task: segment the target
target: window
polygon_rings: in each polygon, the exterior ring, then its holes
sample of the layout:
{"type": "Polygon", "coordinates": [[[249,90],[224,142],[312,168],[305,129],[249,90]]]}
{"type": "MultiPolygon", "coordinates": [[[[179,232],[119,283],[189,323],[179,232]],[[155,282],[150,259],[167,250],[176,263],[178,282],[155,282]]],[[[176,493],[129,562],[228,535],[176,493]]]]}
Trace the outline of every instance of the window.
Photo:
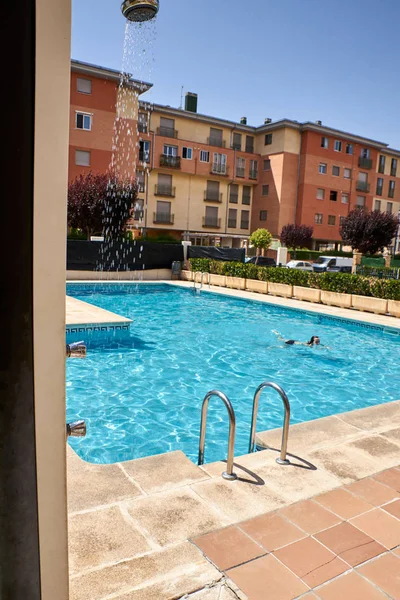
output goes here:
{"type": "Polygon", "coordinates": [[[393,180],[389,181],[389,186],[388,197],[390,198],[394,198],[395,188],[395,181],[391,181],[393,180]]]}
{"type": "Polygon", "coordinates": [[[166,156],[177,157],[178,155],[178,147],[165,144],[164,145],[163,152],[165,157],[166,156]]]}
{"type": "Polygon", "coordinates": [[[271,163],[270,159],[265,159],[263,162],[263,169],[264,171],[268,171],[271,170],[271,163]]]}
{"type": "Polygon", "coordinates": [[[379,161],[378,172],[382,174],[384,174],[385,170],[385,164],[386,160],[385,156],[381,155],[379,157],[379,161]]]}
{"type": "Polygon", "coordinates": [[[390,171],[391,176],[392,176],[396,177],[397,173],[397,159],[393,158],[392,157],[391,164],[391,173],[390,171]]]}
{"type": "Polygon", "coordinates": [[[325,190],[321,188],[318,188],[317,191],[317,199],[322,200],[324,200],[325,196],[325,190]]]}
{"type": "Polygon", "coordinates": [[[314,218],[315,224],[322,224],[323,222],[323,214],[319,213],[316,213],[314,218]]]}
{"type": "Polygon", "coordinates": [[[259,220],[262,221],[267,221],[267,210],[261,210],[259,216],[259,220]]]}
{"type": "Polygon", "coordinates": [[[255,137],[246,135],[245,150],[248,153],[254,153],[254,138],[255,137]]]}
{"type": "Polygon", "coordinates": [[[143,192],[145,191],[145,178],[144,171],[136,171],[136,182],[138,187],[138,191],[142,193],[143,192]]]}
{"type": "Polygon", "coordinates": [[[209,143],[212,145],[218,146],[222,147],[224,145],[223,138],[223,131],[222,129],[210,128],[210,134],[209,143]]]}
{"type": "Polygon", "coordinates": [[[328,148],[329,146],[329,139],[326,137],[321,137],[321,147],[324,148],[328,148]]]}
{"type": "Polygon", "coordinates": [[[249,215],[250,217],[250,211],[246,210],[242,210],[241,213],[241,221],[240,228],[243,229],[249,229],[250,224],[250,220],[249,215]]]}
{"type": "Polygon", "coordinates": [[[353,155],[353,145],[351,144],[346,144],[346,154],[353,155]]]}
{"type": "Polygon", "coordinates": [[[236,161],[236,176],[239,177],[245,177],[245,173],[246,161],[243,157],[238,157],[236,161]]]}
{"type": "Polygon", "coordinates": [[[270,134],[266,134],[265,137],[265,145],[271,145],[272,143],[273,135],[271,132],[270,134]]]}
{"type": "Polygon", "coordinates": [[[342,150],[342,142],[338,140],[335,140],[334,145],[334,150],[338,152],[341,152],[342,150]]]}
{"type": "Polygon", "coordinates": [[[338,192],[334,190],[331,190],[330,193],[330,201],[332,201],[336,202],[338,197],[338,192]]]}
{"type": "Polygon", "coordinates": [[[327,164],[325,163],[320,163],[319,166],[319,173],[322,174],[326,174],[327,172],[327,164]]]}
{"type": "Polygon", "coordinates": [[[238,203],[239,191],[239,185],[237,184],[231,184],[230,187],[229,202],[232,203],[238,203]]]}
{"type": "Polygon", "coordinates": [[[349,194],[347,193],[342,193],[341,203],[342,202],[344,204],[349,204],[349,194]]]}
{"type": "Polygon", "coordinates": [[[91,130],[92,122],[92,118],[91,114],[85,113],[76,112],[76,127],[77,129],[81,129],[89,131],[91,130]]]}
{"type": "Polygon", "coordinates": [[[182,157],[183,159],[192,160],[192,148],[187,147],[183,147],[182,150],[182,157]]]}
{"type": "Polygon", "coordinates": [[[150,161],[150,141],[139,140],[139,161],[146,162],[144,163],[149,163],[150,161]]]}
{"type": "Polygon", "coordinates": [[[218,211],[218,207],[214,207],[206,206],[206,210],[205,214],[204,225],[210,227],[219,227],[218,211]]]}
{"type": "Polygon", "coordinates": [[[370,159],[370,149],[366,148],[363,148],[361,151],[361,157],[366,159],[370,159]]]}
{"type": "Polygon", "coordinates": [[[340,176],[340,167],[338,166],[333,166],[332,169],[332,175],[335,176],[340,176]]]}
{"type": "Polygon", "coordinates": [[[148,121],[147,114],[143,113],[139,113],[138,124],[138,131],[141,133],[147,133],[148,127],[148,121]]]}
{"type": "Polygon", "coordinates": [[[174,191],[172,187],[172,175],[160,173],[158,173],[158,178],[156,190],[156,194],[161,195],[170,196],[174,196],[174,191]]]}
{"type": "Polygon", "coordinates": [[[336,225],[336,216],[332,215],[329,215],[328,218],[328,225],[336,225]]]}
{"type": "Polygon", "coordinates": [[[389,202],[388,201],[386,207],[386,211],[388,214],[392,214],[393,210],[393,203],[389,202]]]}
{"type": "Polygon", "coordinates": [[[92,94],[92,82],[90,79],[78,78],[77,79],[77,91],[81,93],[90,94],[92,94]]]}
{"type": "Polygon", "coordinates": [[[227,155],[225,154],[214,153],[213,156],[212,172],[217,174],[226,175],[227,173],[227,155]]]}
{"type": "Polygon", "coordinates": [[[262,184],[262,196],[267,196],[269,193],[269,186],[268,184],[264,184],[263,186],[262,184]]]}
{"type": "Polygon", "coordinates": [[[90,166],[91,156],[91,155],[90,151],[76,150],[75,155],[75,164],[78,166],[90,166]]]}
{"type": "Polygon", "coordinates": [[[235,209],[229,209],[228,214],[228,228],[236,228],[237,226],[237,210],[235,209]]]}
{"type": "Polygon", "coordinates": [[[160,117],[160,122],[159,135],[166,137],[172,137],[172,138],[176,137],[175,126],[175,120],[170,118],[160,117]]]}
{"type": "Polygon", "coordinates": [[[210,163],[209,162],[210,158],[210,154],[209,151],[200,150],[200,162],[210,163]]]}
{"type": "Polygon", "coordinates": [[[242,195],[242,204],[246,205],[250,205],[251,203],[251,186],[243,186],[242,195]]]}
{"type": "Polygon", "coordinates": [[[364,196],[357,196],[356,201],[356,206],[361,207],[365,207],[365,203],[366,199],[364,196]]]}
{"type": "Polygon", "coordinates": [[[239,133],[233,133],[232,148],[237,150],[241,150],[242,142],[242,135],[239,133]]]}
{"type": "Polygon", "coordinates": [[[340,216],[339,219],[339,223],[341,227],[344,224],[345,218],[344,216],[340,216]]]}
{"type": "Polygon", "coordinates": [[[351,179],[352,170],[348,168],[344,168],[344,178],[349,179],[351,179]]]}
{"type": "Polygon", "coordinates": [[[156,209],[156,213],[154,216],[154,221],[160,223],[167,223],[167,224],[171,223],[171,202],[161,201],[157,201],[156,209]]]}
{"type": "Polygon", "coordinates": [[[251,159],[250,161],[250,165],[249,178],[252,179],[257,179],[258,175],[258,161],[254,159],[251,159]]]}
{"type": "Polygon", "coordinates": [[[135,203],[133,216],[134,220],[138,220],[139,221],[143,219],[144,213],[144,200],[142,199],[137,199],[135,203]]]}
{"type": "Polygon", "coordinates": [[[380,211],[381,209],[381,201],[379,200],[375,200],[374,206],[374,210],[376,210],[380,211]]]}
{"type": "Polygon", "coordinates": [[[205,199],[209,201],[218,201],[218,203],[221,199],[220,192],[220,186],[219,182],[215,181],[207,181],[207,187],[206,192],[205,199]]]}
{"type": "Polygon", "coordinates": [[[376,195],[381,196],[382,196],[383,192],[383,185],[384,181],[383,178],[378,178],[377,181],[376,191],[376,195]]]}

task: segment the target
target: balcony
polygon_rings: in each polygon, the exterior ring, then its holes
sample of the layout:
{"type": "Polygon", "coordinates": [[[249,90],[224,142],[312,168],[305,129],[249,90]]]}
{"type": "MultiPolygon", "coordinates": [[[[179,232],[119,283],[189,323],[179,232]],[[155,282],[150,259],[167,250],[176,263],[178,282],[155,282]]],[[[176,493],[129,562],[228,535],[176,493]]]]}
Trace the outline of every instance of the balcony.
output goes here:
{"type": "Polygon", "coordinates": [[[228,176],[229,172],[229,167],[225,164],[216,163],[212,163],[210,171],[211,174],[219,175],[224,176],[228,176]]]}
{"type": "Polygon", "coordinates": [[[213,202],[222,203],[222,199],[223,197],[222,193],[216,192],[209,190],[205,190],[204,195],[204,200],[209,202],[213,202]]]}
{"type": "Polygon", "coordinates": [[[175,138],[179,137],[178,136],[178,131],[172,128],[166,127],[159,127],[157,130],[157,135],[164,137],[175,138]]]}
{"type": "Polygon", "coordinates": [[[376,191],[376,195],[378,196],[382,196],[383,194],[383,186],[377,186],[376,191]]]}
{"type": "Polygon", "coordinates": [[[143,220],[144,216],[144,211],[142,210],[135,210],[133,214],[133,218],[135,221],[139,221],[143,220]]]}
{"type": "Polygon", "coordinates": [[[150,152],[146,151],[139,151],[139,161],[142,162],[149,163],[150,161],[150,152]]]}
{"type": "Polygon", "coordinates": [[[358,191],[369,193],[370,189],[370,184],[366,182],[358,181],[357,180],[356,189],[358,191]]]}
{"type": "Polygon", "coordinates": [[[394,189],[390,189],[389,187],[388,196],[388,197],[392,199],[394,198],[394,194],[395,190],[394,189]]]}
{"type": "Polygon", "coordinates": [[[373,165],[373,163],[372,159],[363,157],[359,157],[358,164],[359,167],[367,169],[371,169],[373,165]]]}
{"type": "Polygon", "coordinates": [[[155,185],[155,195],[158,196],[162,196],[175,197],[176,188],[168,185],[155,185]]]}
{"type": "Polygon", "coordinates": [[[174,214],[155,212],[153,214],[153,223],[158,224],[166,224],[170,225],[174,224],[174,214]]]}
{"type": "Polygon", "coordinates": [[[214,137],[209,137],[207,140],[208,145],[220,147],[225,148],[226,146],[226,141],[222,139],[214,137]]]}
{"type": "Polygon", "coordinates": [[[160,166],[163,167],[171,168],[176,169],[180,169],[181,167],[181,157],[162,154],[160,157],[160,166]]]}
{"type": "Polygon", "coordinates": [[[239,143],[232,143],[231,148],[231,149],[241,151],[241,144],[239,143]]]}
{"type": "Polygon", "coordinates": [[[138,123],[138,132],[141,133],[146,133],[148,132],[147,123],[139,122],[138,123]]]}
{"type": "Polygon", "coordinates": [[[236,177],[243,178],[245,177],[245,168],[239,167],[237,167],[236,170],[236,177]]]}
{"type": "Polygon", "coordinates": [[[221,219],[216,217],[203,217],[203,227],[208,228],[219,229],[221,226],[221,219]]]}
{"type": "Polygon", "coordinates": [[[242,220],[241,222],[240,229],[249,229],[250,225],[250,222],[248,221],[244,221],[242,220]]]}
{"type": "Polygon", "coordinates": [[[244,196],[243,194],[242,199],[242,204],[245,205],[250,205],[251,203],[251,197],[249,196],[244,196]]]}
{"type": "Polygon", "coordinates": [[[229,203],[231,203],[238,204],[238,200],[239,198],[238,194],[235,194],[231,193],[229,197],[229,203]]]}
{"type": "Polygon", "coordinates": [[[249,178],[253,180],[257,180],[258,178],[258,170],[254,169],[250,169],[249,174],[249,178]]]}
{"type": "Polygon", "coordinates": [[[145,191],[145,185],[143,181],[137,181],[137,189],[138,193],[144,193],[145,191]]]}
{"type": "Polygon", "coordinates": [[[254,154],[254,145],[250,145],[246,144],[245,148],[245,152],[248,153],[254,154]]]}
{"type": "Polygon", "coordinates": [[[228,219],[228,228],[231,228],[236,229],[237,224],[236,219],[228,219]]]}

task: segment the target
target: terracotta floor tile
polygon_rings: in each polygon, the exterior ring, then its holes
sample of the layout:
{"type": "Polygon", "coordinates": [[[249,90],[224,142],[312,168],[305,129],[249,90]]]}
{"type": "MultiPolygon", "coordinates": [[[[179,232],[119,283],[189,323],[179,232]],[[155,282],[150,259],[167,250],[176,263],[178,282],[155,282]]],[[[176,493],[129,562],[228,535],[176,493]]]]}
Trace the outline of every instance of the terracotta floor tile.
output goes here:
{"type": "Polygon", "coordinates": [[[349,519],[372,509],[373,506],[342,488],[341,488],[316,497],[315,501],[321,504],[336,514],[343,519],[349,519]]]}
{"type": "Polygon", "coordinates": [[[393,551],[394,554],[400,558],[400,547],[394,550],[393,551]]]}
{"type": "Polygon", "coordinates": [[[317,595],[316,597],[313,593],[309,593],[307,594],[302,596],[297,599],[299,600],[317,600],[317,595]]]}
{"type": "Polygon", "coordinates": [[[374,476],[374,480],[375,479],[394,489],[398,492],[400,492],[400,469],[393,468],[378,474],[374,476]]]}
{"type": "Polygon", "coordinates": [[[353,572],[341,577],[321,588],[317,592],[320,600],[387,600],[387,596],[381,592],[375,587],[357,574],[353,572]]]}
{"type": "Polygon", "coordinates": [[[388,554],[359,568],[358,572],[376,585],[394,599],[400,599],[400,559],[392,554],[388,554]]]}
{"type": "Polygon", "coordinates": [[[368,513],[359,516],[351,520],[350,522],[390,550],[391,549],[397,547],[400,543],[400,521],[382,509],[376,509],[368,513]]]}
{"type": "Polygon", "coordinates": [[[266,590],[268,590],[269,597],[274,600],[291,600],[308,591],[307,586],[296,577],[272,555],[268,555],[255,560],[230,570],[227,573],[228,577],[248,596],[249,600],[266,600],[266,590]]]}
{"type": "Polygon", "coordinates": [[[222,529],[216,531],[193,539],[193,541],[202,552],[221,570],[226,570],[263,555],[266,552],[235,526],[222,529]]]}
{"type": "Polygon", "coordinates": [[[318,504],[310,500],[305,500],[280,510],[280,514],[284,515],[288,519],[307,533],[312,534],[332,526],[340,522],[340,518],[335,515],[318,504]]]}
{"type": "Polygon", "coordinates": [[[399,519],[400,519],[400,499],[385,505],[382,509],[388,512],[399,519]]]}
{"type": "Polygon", "coordinates": [[[294,525],[284,519],[276,513],[272,513],[256,517],[239,525],[242,530],[264,548],[270,552],[288,544],[299,540],[305,537],[304,533],[294,525]]]}
{"type": "Polygon", "coordinates": [[[387,549],[376,541],[371,542],[360,546],[356,548],[345,551],[340,556],[343,560],[353,567],[360,565],[365,562],[374,558],[387,551],[387,549]]]}
{"type": "Polygon", "coordinates": [[[378,506],[390,501],[398,496],[398,493],[392,489],[371,478],[367,478],[351,484],[346,487],[347,490],[373,505],[378,506]]]}
{"type": "Polygon", "coordinates": [[[321,584],[344,572],[348,569],[348,565],[339,559],[331,552],[325,548],[315,540],[310,537],[280,549],[273,554],[294,573],[305,581],[311,587],[321,584]]]}
{"type": "Polygon", "coordinates": [[[373,542],[371,538],[361,531],[347,522],[344,522],[328,530],[321,532],[314,537],[330,549],[331,551],[340,556],[345,552],[355,549],[373,542]]]}

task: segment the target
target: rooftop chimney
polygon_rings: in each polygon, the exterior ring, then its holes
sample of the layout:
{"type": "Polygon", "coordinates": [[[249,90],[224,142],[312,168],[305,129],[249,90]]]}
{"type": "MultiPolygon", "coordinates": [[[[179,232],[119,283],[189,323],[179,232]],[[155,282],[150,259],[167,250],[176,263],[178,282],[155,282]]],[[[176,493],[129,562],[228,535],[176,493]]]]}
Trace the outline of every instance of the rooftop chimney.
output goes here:
{"type": "Polygon", "coordinates": [[[240,120],[240,124],[245,125],[247,125],[247,117],[242,117],[240,120]]]}
{"type": "Polygon", "coordinates": [[[322,121],[318,120],[317,119],[316,123],[318,126],[322,126],[322,121]]]}
{"type": "Polygon", "coordinates": [[[266,124],[270,124],[272,121],[272,119],[270,118],[265,118],[264,123],[266,124]]]}
{"type": "Polygon", "coordinates": [[[197,113],[197,111],[198,95],[194,93],[188,92],[185,97],[185,110],[190,112],[197,113]]]}

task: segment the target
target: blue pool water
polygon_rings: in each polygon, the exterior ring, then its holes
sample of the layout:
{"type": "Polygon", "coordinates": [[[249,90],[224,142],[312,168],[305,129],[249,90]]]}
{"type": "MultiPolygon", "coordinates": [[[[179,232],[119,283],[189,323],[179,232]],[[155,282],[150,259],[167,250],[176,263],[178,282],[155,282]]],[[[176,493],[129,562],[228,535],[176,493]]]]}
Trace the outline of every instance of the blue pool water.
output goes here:
{"type": "MultiPolygon", "coordinates": [[[[83,459],[96,463],[111,463],[181,449],[195,462],[197,458],[201,402],[209,390],[218,389],[227,394],[234,406],[237,420],[236,454],[247,453],[253,393],[261,381],[272,380],[281,385],[288,394],[292,409],[292,424],[397,399],[400,395],[399,335],[305,312],[203,292],[199,297],[191,290],[165,285],[68,285],[68,294],[134,320],[130,336],[122,344],[90,347],[86,360],[67,360],[67,414],[69,422],[81,417],[87,421],[88,433],[86,439],[73,439],[70,443],[83,459]],[[304,341],[317,333],[326,347],[285,346],[272,331],[277,329],[284,337],[304,341]]],[[[210,401],[206,448],[206,462],[226,458],[228,424],[226,411],[218,399],[210,401]]],[[[258,430],[281,427],[283,414],[281,402],[277,394],[270,390],[265,392],[260,403],[258,430]]]]}

